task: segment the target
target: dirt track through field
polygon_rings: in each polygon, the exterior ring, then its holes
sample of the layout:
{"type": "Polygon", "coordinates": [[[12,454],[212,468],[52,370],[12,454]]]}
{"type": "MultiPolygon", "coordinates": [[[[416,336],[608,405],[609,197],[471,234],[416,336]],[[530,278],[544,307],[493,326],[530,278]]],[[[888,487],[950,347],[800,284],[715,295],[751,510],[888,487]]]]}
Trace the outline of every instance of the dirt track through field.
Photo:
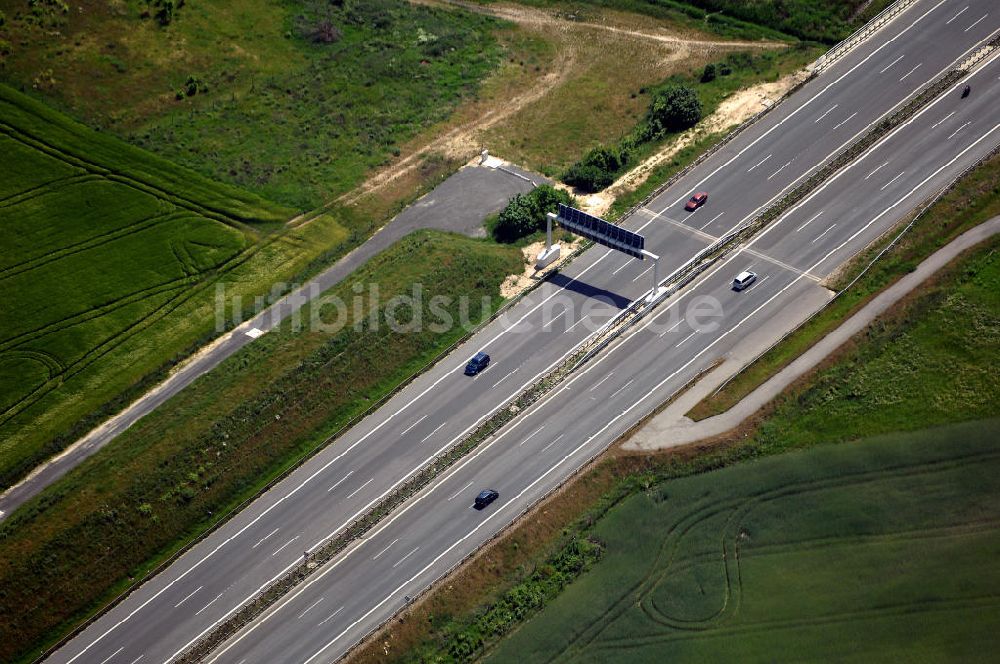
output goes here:
{"type": "Polygon", "coordinates": [[[536,8],[508,4],[485,7],[454,0],[410,0],[418,5],[458,7],[470,11],[489,15],[545,35],[558,44],[557,54],[549,70],[540,76],[528,87],[512,96],[488,100],[471,119],[430,140],[407,155],[369,177],[362,185],[338,198],[338,203],[353,204],[366,195],[374,193],[419,168],[425,157],[433,153],[462,161],[472,158],[482,147],[479,138],[483,132],[519,112],[528,105],[540,100],[550,91],[568,80],[580,62],[580,33],[600,31],[618,36],[623,40],[648,40],[656,51],[651,51],[650,56],[658,59],[661,65],[684,61],[696,50],[722,50],[756,48],[779,48],[784,45],[779,42],[710,40],[693,38],[661,28],[652,30],[643,29],[640,24],[655,21],[634,15],[605,14],[601,23],[578,21],[536,8]]]}

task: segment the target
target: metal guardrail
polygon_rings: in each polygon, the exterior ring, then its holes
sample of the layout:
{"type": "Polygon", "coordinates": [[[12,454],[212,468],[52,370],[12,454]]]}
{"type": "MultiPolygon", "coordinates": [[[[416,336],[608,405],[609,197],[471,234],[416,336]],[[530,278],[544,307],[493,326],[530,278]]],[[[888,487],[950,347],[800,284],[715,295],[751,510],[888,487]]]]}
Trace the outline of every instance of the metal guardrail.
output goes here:
{"type": "Polygon", "coordinates": [[[917,1],[918,0],[898,0],[887,7],[857,30],[818,58],[813,64],[809,66],[810,71],[817,75],[833,64],[891,21],[917,1]]]}
{"type": "Polygon", "coordinates": [[[740,135],[747,129],[786,100],[815,77],[811,73],[809,76],[789,89],[774,103],[745,120],[729,132],[719,141],[703,152],[693,161],[669,178],[641,200],[616,218],[627,218],[635,213],[672,186],[740,135]]]}
{"type": "Polygon", "coordinates": [[[667,289],[665,293],[646,306],[642,306],[653,291],[649,291],[609,322],[591,341],[573,370],[588,361],[641,318],[693,280],[739,245],[742,240],[755,235],[840,170],[913,115],[987,56],[1000,44],[1000,33],[962,61],[956,60],[954,67],[926,85],[901,106],[884,118],[871,130],[856,139],[799,185],[756,215],[714,242],[662,281],[659,286],[667,289]]]}
{"type": "MultiPolygon", "coordinates": [[[[285,468],[266,485],[226,513],[208,529],[179,549],[168,558],[126,588],[83,622],[33,660],[31,664],[39,664],[127,598],[130,594],[167,568],[195,546],[226,524],[229,520],[310,460],[323,449],[350,429],[375,412],[396,395],[487,326],[505,314],[529,294],[546,282],[555,269],[544,273],[530,286],[500,306],[489,318],[473,328],[373,403],[363,412],[356,415],[343,426],[285,468]]],[[[590,243],[584,244],[567,256],[559,265],[565,266],[590,247],[590,243]]]]}

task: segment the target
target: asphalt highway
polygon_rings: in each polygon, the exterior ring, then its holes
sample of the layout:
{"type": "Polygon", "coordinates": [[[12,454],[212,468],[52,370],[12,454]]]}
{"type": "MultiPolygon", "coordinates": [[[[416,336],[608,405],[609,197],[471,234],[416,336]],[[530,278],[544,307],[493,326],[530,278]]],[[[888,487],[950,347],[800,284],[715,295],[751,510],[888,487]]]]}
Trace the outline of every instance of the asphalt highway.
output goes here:
{"type": "MultiPolygon", "coordinates": [[[[997,133],[981,134],[975,143],[962,143],[984,131],[997,97],[995,68],[941,125],[915,133],[931,114],[954,102],[947,96],[859,162],[876,173],[859,185],[855,166],[714,271],[598,359],[396,515],[277,609],[276,618],[244,636],[222,655],[225,661],[330,661],[402,605],[405,594],[414,594],[596,453],[647,410],[767,318],[780,315],[781,308],[880,233],[923,196],[997,143],[997,133]],[[699,333],[681,319],[655,327],[698,295],[713,295],[723,307],[719,331],[699,333]],[[471,498],[486,483],[501,490],[501,499],[482,514],[469,509],[471,498]],[[727,290],[734,273],[750,265],[761,276],[753,288],[739,294],[727,290]],[[939,131],[960,119],[968,123],[949,139],[939,131]],[[863,197],[858,186],[885,187],[863,197]],[[815,219],[798,217],[811,209],[815,219]]],[[[269,581],[300,560],[303,553],[337,532],[568,352],[610,313],[649,288],[650,266],[595,247],[398,395],[54,654],[50,661],[107,663],[169,660],[269,581]],[[466,358],[482,348],[495,358],[491,368],[473,380],[460,374],[466,358]],[[613,304],[600,316],[580,317],[600,296],[613,304]]],[[[922,1],[829,69],[625,223],[647,235],[647,248],[662,256],[666,272],[773,199],[997,27],[989,2],[922,1]],[[709,203],[692,215],[679,207],[692,190],[709,190],[709,203]]]]}
{"type": "Polygon", "coordinates": [[[548,492],[693,377],[799,299],[821,279],[889,229],[921,201],[1000,144],[1000,117],[990,111],[1000,97],[1000,55],[969,80],[978,96],[962,101],[959,87],[946,94],[913,121],[881,142],[834,180],[752,240],[604,354],[406,506],[358,546],[333,563],[219,650],[213,662],[332,662],[378,624],[405,606],[405,596],[414,596],[548,492]],[[724,305],[715,329],[700,329],[676,312],[698,297],[716,298],[724,305]],[[741,293],[731,290],[731,277],[744,268],[758,271],[758,283],[741,293]],[[481,512],[471,506],[477,490],[488,486],[499,490],[501,498],[481,512]]]}

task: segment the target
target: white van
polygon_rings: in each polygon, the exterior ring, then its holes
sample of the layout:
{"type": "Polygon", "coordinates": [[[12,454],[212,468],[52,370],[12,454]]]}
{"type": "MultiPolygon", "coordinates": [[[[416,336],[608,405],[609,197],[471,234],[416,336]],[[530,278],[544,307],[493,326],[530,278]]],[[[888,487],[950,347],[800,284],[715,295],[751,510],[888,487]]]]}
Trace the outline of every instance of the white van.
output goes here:
{"type": "Polygon", "coordinates": [[[757,276],[753,271],[743,271],[733,280],[732,285],[733,290],[742,291],[750,285],[756,280],[757,276]]]}

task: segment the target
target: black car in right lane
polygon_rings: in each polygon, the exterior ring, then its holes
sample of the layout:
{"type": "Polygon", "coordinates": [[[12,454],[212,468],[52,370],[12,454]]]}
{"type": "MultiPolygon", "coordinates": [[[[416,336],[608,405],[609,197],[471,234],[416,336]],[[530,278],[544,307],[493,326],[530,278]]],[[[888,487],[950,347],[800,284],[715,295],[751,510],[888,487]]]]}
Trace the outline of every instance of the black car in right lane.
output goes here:
{"type": "Polygon", "coordinates": [[[499,492],[494,489],[488,489],[480,492],[475,499],[474,503],[475,509],[483,509],[499,497],[499,492]]]}

